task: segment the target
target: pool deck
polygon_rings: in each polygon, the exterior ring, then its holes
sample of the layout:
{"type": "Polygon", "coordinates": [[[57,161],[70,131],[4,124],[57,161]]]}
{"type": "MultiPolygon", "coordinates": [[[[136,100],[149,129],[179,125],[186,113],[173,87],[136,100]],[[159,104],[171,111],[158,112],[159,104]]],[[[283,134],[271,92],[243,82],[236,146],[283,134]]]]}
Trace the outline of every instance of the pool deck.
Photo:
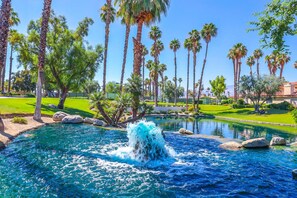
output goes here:
{"type": "Polygon", "coordinates": [[[0,130],[0,150],[6,147],[6,145],[19,135],[29,130],[38,128],[48,124],[55,123],[52,118],[48,117],[42,117],[42,121],[39,122],[34,120],[32,116],[28,117],[24,117],[28,122],[28,124],[19,124],[10,122],[13,120],[11,118],[3,119],[3,122],[5,127],[4,132],[1,132],[0,130]]]}

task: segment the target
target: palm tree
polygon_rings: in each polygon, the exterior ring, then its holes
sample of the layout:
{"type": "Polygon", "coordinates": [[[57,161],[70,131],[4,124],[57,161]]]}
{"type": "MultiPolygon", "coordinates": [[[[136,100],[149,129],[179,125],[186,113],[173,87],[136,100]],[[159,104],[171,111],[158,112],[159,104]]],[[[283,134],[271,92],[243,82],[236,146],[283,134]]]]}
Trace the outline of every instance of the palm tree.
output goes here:
{"type": "Polygon", "coordinates": [[[273,52],[269,55],[265,56],[265,60],[267,63],[268,68],[270,73],[270,75],[274,75],[275,77],[277,70],[278,66],[279,68],[278,58],[277,60],[278,54],[279,53],[275,51],[273,52]]]}
{"type": "Polygon", "coordinates": [[[193,56],[193,103],[194,111],[196,111],[195,100],[196,91],[195,86],[196,81],[195,77],[196,69],[197,58],[197,54],[201,49],[201,45],[199,41],[200,41],[200,34],[198,30],[193,30],[189,33],[190,35],[190,41],[191,39],[193,50],[192,48],[193,56]]]}
{"type": "Polygon", "coordinates": [[[283,75],[284,65],[286,64],[290,61],[290,57],[285,53],[280,53],[277,57],[280,69],[280,77],[281,79],[283,75]]]}
{"type": "Polygon", "coordinates": [[[121,23],[124,24],[125,24],[126,29],[125,34],[124,50],[123,57],[122,70],[121,74],[120,87],[120,91],[122,92],[123,83],[125,71],[127,54],[128,48],[129,39],[131,26],[134,23],[132,15],[132,4],[126,3],[122,0],[115,0],[115,4],[119,4],[119,9],[117,13],[118,18],[119,17],[122,17],[121,23]]]}
{"type": "Polygon", "coordinates": [[[143,84],[142,82],[143,86],[143,101],[144,99],[144,86],[145,82],[144,84],[145,78],[145,57],[148,53],[148,51],[146,47],[144,46],[143,45],[142,58],[142,63],[143,61],[142,66],[142,78],[143,84]]]}
{"type": "Polygon", "coordinates": [[[111,0],[106,0],[106,4],[103,5],[101,9],[100,17],[102,21],[106,24],[105,27],[105,43],[104,50],[104,54],[103,77],[103,81],[102,88],[103,93],[105,93],[106,85],[106,73],[107,61],[108,47],[109,41],[110,23],[114,22],[115,18],[115,10],[112,6],[111,4],[112,4],[111,0]]]}
{"type": "Polygon", "coordinates": [[[181,79],[183,78],[178,78],[179,86],[180,88],[181,86],[181,84],[183,80],[181,79]]]}
{"type": "Polygon", "coordinates": [[[237,76],[236,61],[236,56],[234,47],[230,49],[228,53],[227,57],[232,60],[233,65],[234,79],[234,100],[236,103],[237,99],[237,76]]]}
{"type": "Polygon", "coordinates": [[[189,75],[190,59],[190,53],[193,48],[193,45],[190,38],[186,38],[188,39],[185,39],[184,44],[184,48],[186,48],[188,52],[187,59],[187,81],[186,96],[186,108],[188,111],[188,105],[189,89],[189,75]]]}
{"type": "MultiPolygon", "coordinates": [[[[7,44],[9,32],[10,23],[11,7],[11,0],[2,0],[2,3],[0,11],[0,53],[0,75],[2,72],[4,76],[5,71],[4,69],[6,64],[7,48],[7,44]]],[[[1,80],[3,78],[0,78],[0,82],[1,80]]],[[[0,77],[2,77],[1,74],[0,77]]],[[[2,92],[4,91],[3,89],[2,92]]]]}
{"type": "Polygon", "coordinates": [[[294,68],[297,69],[297,61],[295,61],[294,64],[294,68]]]}
{"type": "Polygon", "coordinates": [[[180,43],[178,39],[175,39],[171,41],[170,44],[170,49],[173,50],[174,54],[174,58],[175,72],[175,82],[174,80],[175,86],[175,90],[174,103],[176,107],[177,99],[177,66],[176,53],[177,51],[180,47],[180,43]]]}
{"type": "Polygon", "coordinates": [[[201,35],[204,40],[206,43],[206,47],[205,56],[201,72],[201,76],[199,82],[198,99],[197,108],[199,112],[199,102],[202,90],[201,91],[203,78],[204,72],[204,71],[206,64],[208,52],[208,47],[210,42],[213,37],[216,37],[217,33],[217,29],[215,25],[212,23],[208,24],[206,24],[204,25],[202,30],[201,31],[201,35]]]}
{"type": "Polygon", "coordinates": [[[250,68],[250,73],[251,77],[253,74],[252,70],[252,66],[255,64],[255,60],[254,56],[249,56],[247,59],[246,63],[250,68]]]}
{"type": "Polygon", "coordinates": [[[259,79],[260,73],[259,64],[259,60],[263,55],[263,53],[261,49],[256,49],[253,53],[254,58],[256,59],[257,69],[257,76],[259,79]]]}
{"type": "Polygon", "coordinates": [[[161,83],[162,97],[162,102],[164,102],[164,98],[163,95],[164,97],[165,84],[164,73],[167,69],[167,68],[166,64],[160,64],[159,66],[159,70],[158,72],[161,77],[161,83]]]}
{"type": "Polygon", "coordinates": [[[15,48],[15,46],[21,42],[24,38],[25,37],[21,34],[20,34],[15,30],[11,30],[9,34],[9,36],[8,40],[10,44],[10,61],[9,74],[8,89],[8,93],[10,93],[11,89],[11,82],[12,68],[13,56],[13,52],[15,48]]]}
{"type": "Polygon", "coordinates": [[[38,78],[36,88],[36,105],[34,114],[33,118],[36,120],[41,120],[41,109],[42,91],[42,87],[44,75],[45,56],[46,50],[45,52],[46,47],[46,43],[48,27],[48,22],[50,17],[52,0],[44,0],[44,6],[42,16],[42,23],[40,37],[40,42],[38,60],[38,78]]]}

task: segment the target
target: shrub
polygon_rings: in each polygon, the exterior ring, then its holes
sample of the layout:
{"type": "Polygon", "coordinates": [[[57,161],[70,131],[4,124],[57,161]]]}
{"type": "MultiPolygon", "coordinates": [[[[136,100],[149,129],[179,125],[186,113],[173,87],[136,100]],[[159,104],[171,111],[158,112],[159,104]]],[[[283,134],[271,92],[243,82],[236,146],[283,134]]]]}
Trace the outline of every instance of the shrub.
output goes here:
{"type": "Polygon", "coordinates": [[[296,109],[291,112],[294,120],[297,125],[297,109],[296,109]]]}
{"type": "Polygon", "coordinates": [[[237,102],[238,105],[244,105],[245,103],[246,102],[242,99],[238,99],[237,102]]]}
{"type": "Polygon", "coordinates": [[[267,106],[270,108],[283,110],[287,110],[291,111],[295,109],[293,105],[290,103],[286,101],[276,104],[271,104],[267,106]]]}
{"type": "Polygon", "coordinates": [[[13,123],[24,124],[28,124],[28,122],[25,118],[19,117],[14,117],[12,120],[13,123]]]}

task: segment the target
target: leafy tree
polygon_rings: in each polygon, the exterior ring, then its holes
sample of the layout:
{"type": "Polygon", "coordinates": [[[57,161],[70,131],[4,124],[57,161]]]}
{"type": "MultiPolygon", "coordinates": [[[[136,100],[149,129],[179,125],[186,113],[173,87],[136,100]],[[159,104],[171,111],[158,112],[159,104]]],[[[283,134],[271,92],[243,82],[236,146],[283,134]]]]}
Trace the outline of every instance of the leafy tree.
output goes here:
{"type": "Polygon", "coordinates": [[[285,36],[292,36],[297,34],[296,18],[297,14],[297,5],[296,7],[297,1],[295,0],[272,0],[266,7],[266,9],[260,13],[257,13],[256,15],[258,19],[256,22],[251,22],[252,26],[253,26],[252,31],[258,31],[260,36],[262,36],[261,41],[264,47],[272,48],[278,51],[282,51],[287,50],[288,46],[285,43],[285,36]]]}
{"type": "Polygon", "coordinates": [[[120,92],[120,84],[116,82],[112,81],[114,82],[108,82],[106,85],[106,92],[108,93],[119,94],[120,92]]]}
{"type": "Polygon", "coordinates": [[[89,98],[90,94],[95,93],[100,91],[100,86],[98,82],[93,80],[89,80],[87,81],[83,84],[82,91],[88,95],[89,98]]]}
{"type": "Polygon", "coordinates": [[[180,43],[178,39],[175,39],[171,41],[170,44],[170,49],[172,49],[174,53],[174,57],[175,73],[175,79],[174,84],[175,82],[175,89],[174,87],[175,91],[174,103],[176,106],[177,98],[177,66],[176,53],[177,51],[180,47],[180,43]]]}
{"type": "Polygon", "coordinates": [[[110,27],[110,23],[114,22],[116,13],[115,14],[115,10],[112,6],[112,1],[110,0],[106,0],[106,4],[103,5],[101,9],[100,17],[102,21],[106,24],[105,27],[105,37],[104,54],[103,73],[103,90],[102,90],[105,94],[106,82],[106,73],[107,61],[108,49],[109,39],[110,27]]]}
{"type": "Polygon", "coordinates": [[[18,91],[29,92],[33,92],[35,90],[36,84],[33,80],[32,76],[28,70],[21,70],[23,71],[18,71],[12,75],[12,87],[15,91],[20,92],[18,91]]]}
{"type": "Polygon", "coordinates": [[[222,76],[217,76],[215,80],[210,81],[211,88],[211,92],[216,96],[218,100],[221,100],[222,94],[225,92],[226,88],[226,81],[225,83],[226,79],[222,76]]]}
{"type": "Polygon", "coordinates": [[[267,101],[271,99],[280,89],[281,85],[283,84],[283,80],[272,75],[269,76],[265,75],[263,76],[258,77],[260,78],[256,78],[253,76],[242,76],[240,83],[240,92],[244,98],[249,99],[253,104],[255,108],[255,112],[259,112],[259,108],[267,101]]]}
{"type": "MultiPolygon", "coordinates": [[[[46,62],[45,63],[46,77],[45,79],[50,81],[56,85],[61,91],[61,97],[57,108],[64,109],[64,103],[70,90],[78,90],[85,82],[94,78],[95,73],[99,66],[102,60],[102,54],[103,50],[101,46],[94,47],[87,45],[84,39],[88,34],[88,28],[94,22],[90,19],[86,18],[81,22],[79,24],[75,31],[69,30],[66,19],[61,16],[55,16],[53,13],[49,21],[49,29],[47,33],[48,39],[46,49],[47,53],[45,57],[46,62]]],[[[31,21],[28,27],[28,36],[25,40],[25,43],[21,44],[19,51],[19,60],[25,67],[28,66],[34,70],[37,66],[37,62],[39,39],[37,32],[39,32],[41,28],[40,20],[36,21],[37,22],[31,21]]]]}
{"type": "MultiPolygon", "coordinates": [[[[165,98],[170,102],[172,102],[174,100],[175,96],[175,85],[172,81],[168,80],[170,81],[166,81],[166,85],[164,91],[165,98]]],[[[183,96],[184,94],[184,88],[180,86],[177,89],[177,96],[178,98],[183,96]]]]}
{"type": "MultiPolygon", "coordinates": [[[[36,88],[36,103],[35,110],[33,118],[36,120],[41,120],[41,107],[42,93],[42,89],[44,74],[45,57],[46,53],[47,36],[48,28],[48,24],[51,12],[51,6],[52,0],[44,0],[44,6],[42,15],[40,31],[40,38],[36,47],[37,50],[38,48],[38,65],[37,63],[38,71],[38,78],[36,88]]],[[[39,33],[35,32],[35,36],[39,33]]]]}
{"type": "Polygon", "coordinates": [[[208,52],[208,48],[209,44],[210,43],[212,38],[217,36],[217,28],[213,23],[209,23],[204,25],[202,30],[201,31],[201,35],[206,44],[205,58],[204,59],[202,68],[201,72],[201,76],[199,82],[198,99],[197,108],[199,111],[199,103],[202,90],[201,91],[203,80],[204,72],[206,64],[208,52]]]}

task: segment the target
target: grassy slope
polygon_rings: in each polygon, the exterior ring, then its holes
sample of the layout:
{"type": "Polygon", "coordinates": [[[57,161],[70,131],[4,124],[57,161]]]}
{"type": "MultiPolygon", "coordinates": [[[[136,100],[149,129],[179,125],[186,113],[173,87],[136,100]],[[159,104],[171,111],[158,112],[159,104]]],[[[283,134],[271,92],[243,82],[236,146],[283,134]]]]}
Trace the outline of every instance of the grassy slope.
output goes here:
{"type": "MultiPolygon", "coordinates": [[[[3,114],[16,114],[27,113],[29,114],[34,113],[35,102],[36,98],[7,98],[3,99],[0,99],[0,113],[3,114]]],[[[86,99],[81,99],[67,98],[65,104],[65,108],[63,111],[68,113],[71,114],[78,114],[86,117],[93,117],[94,112],[89,109],[90,105],[89,106],[89,101],[86,99]]],[[[56,111],[60,111],[58,110],[49,108],[48,105],[51,104],[57,105],[60,99],[56,98],[43,98],[42,101],[42,114],[47,115],[53,115],[56,111]]]]}

